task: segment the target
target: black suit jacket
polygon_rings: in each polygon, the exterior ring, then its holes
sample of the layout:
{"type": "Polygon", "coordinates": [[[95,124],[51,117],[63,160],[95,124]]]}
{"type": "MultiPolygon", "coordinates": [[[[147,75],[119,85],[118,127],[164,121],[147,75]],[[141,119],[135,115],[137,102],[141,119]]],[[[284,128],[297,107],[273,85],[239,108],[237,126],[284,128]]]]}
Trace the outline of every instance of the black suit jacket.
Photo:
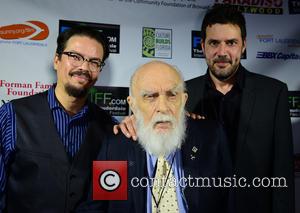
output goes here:
{"type": "MultiPolygon", "coordinates": [[[[204,120],[197,121],[189,120],[187,128],[187,136],[182,146],[181,150],[184,173],[186,179],[189,175],[192,177],[218,177],[231,176],[231,161],[229,157],[229,152],[226,146],[226,138],[222,129],[216,122],[204,120]],[[196,153],[192,152],[193,146],[199,150],[196,153]],[[195,157],[192,160],[192,155],[195,157]]],[[[118,135],[110,137],[99,155],[98,159],[103,160],[128,160],[128,183],[129,183],[133,177],[147,177],[146,153],[138,143],[126,138],[122,133],[118,135]]],[[[189,187],[187,186],[184,191],[185,197],[187,201],[189,212],[196,213],[196,212],[213,213],[226,212],[228,205],[227,188],[203,188],[189,187]]],[[[139,213],[146,212],[147,198],[147,188],[139,187],[135,188],[128,184],[128,200],[126,201],[91,201],[91,199],[80,206],[77,212],[122,212],[139,213]]]]}
{"type": "MultiPolygon", "coordinates": [[[[245,72],[245,83],[242,92],[242,98],[241,102],[239,124],[237,136],[234,171],[236,175],[248,178],[249,180],[255,177],[284,177],[288,187],[278,188],[265,188],[261,187],[257,188],[253,187],[237,189],[236,198],[236,207],[238,213],[294,213],[294,184],[293,161],[293,147],[291,125],[289,114],[287,90],[286,84],[271,78],[250,72],[240,65],[240,69],[245,72]]],[[[202,115],[206,114],[203,110],[205,77],[201,76],[194,79],[187,81],[187,87],[189,98],[187,105],[187,110],[202,115]]]]}

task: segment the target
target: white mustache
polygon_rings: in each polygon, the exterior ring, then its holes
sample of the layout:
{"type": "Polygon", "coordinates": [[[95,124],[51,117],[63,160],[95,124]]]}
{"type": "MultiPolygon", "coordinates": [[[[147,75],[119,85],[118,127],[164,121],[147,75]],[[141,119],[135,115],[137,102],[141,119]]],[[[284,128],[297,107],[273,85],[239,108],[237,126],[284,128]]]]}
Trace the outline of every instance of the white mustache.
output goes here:
{"type": "Polygon", "coordinates": [[[175,120],[175,118],[173,116],[161,114],[157,114],[159,115],[155,115],[155,116],[151,121],[151,123],[152,125],[163,122],[171,122],[169,123],[174,124],[175,120]]]}

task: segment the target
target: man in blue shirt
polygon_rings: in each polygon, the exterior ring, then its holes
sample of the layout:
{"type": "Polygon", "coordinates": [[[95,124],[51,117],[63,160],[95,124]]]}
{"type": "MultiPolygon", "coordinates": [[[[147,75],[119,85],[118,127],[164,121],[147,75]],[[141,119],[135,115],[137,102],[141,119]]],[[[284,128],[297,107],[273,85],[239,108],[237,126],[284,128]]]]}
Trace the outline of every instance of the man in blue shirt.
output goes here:
{"type": "Polygon", "coordinates": [[[53,212],[70,212],[85,196],[87,189],[87,182],[90,176],[91,162],[97,155],[103,136],[110,132],[112,123],[111,117],[98,107],[87,101],[88,90],[94,85],[109,54],[107,44],[99,32],[83,27],[78,27],[64,31],[58,36],[56,53],[54,59],[54,66],[57,76],[57,83],[46,92],[36,95],[12,101],[0,107],[0,212],[28,212],[32,213],[53,212]]]}
{"type": "Polygon", "coordinates": [[[172,66],[161,61],[152,61],[140,67],[132,77],[130,87],[131,94],[127,99],[131,109],[136,116],[136,127],[138,139],[138,144],[121,134],[109,137],[105,142],[97,159],[102,160],[128,160],[128,201],[87,201],[79,207],[78,212],[124,212],[137,213],[166,212],[179,213],[192,212],[227,212],[227,205],[228,199],[226,187],[215,188],[212,179],[230,177],[231,167],[231,162],[226,144],[226,138],[222,129],[216,122],[205,120],[192,120],[185,117],[184,107],[187,99],[184,82],[179,72],[172,66]],[[142,179],[149,179],[149,184],[140,184],[142,179]],[[202,183],[203,179],[209,182],[202,183]]]}

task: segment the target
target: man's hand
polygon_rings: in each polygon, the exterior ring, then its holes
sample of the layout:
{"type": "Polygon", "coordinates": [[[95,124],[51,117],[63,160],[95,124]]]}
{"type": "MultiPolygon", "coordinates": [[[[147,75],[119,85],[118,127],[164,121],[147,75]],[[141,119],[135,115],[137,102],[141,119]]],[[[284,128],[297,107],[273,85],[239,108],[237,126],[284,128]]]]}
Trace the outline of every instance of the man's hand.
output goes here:
{"type": "Polygon", "coordinates": [[[129,116],[126,116],[124,120],[123,119],[119,125],[114,125],[113,130],[114,134],[118,134],[120,129],[121,131],[126,137],[131,138],[131,136],[134,141],[138,140],[137,139],[135,123],[135,116],[133,115],[129,116]]]}
{"type": "Polygon", "coordinates": [[[191,117],[193,119],[205,119],[205,117],[197,114],[188,112],[186,110],[186,116],[191,117]]]}

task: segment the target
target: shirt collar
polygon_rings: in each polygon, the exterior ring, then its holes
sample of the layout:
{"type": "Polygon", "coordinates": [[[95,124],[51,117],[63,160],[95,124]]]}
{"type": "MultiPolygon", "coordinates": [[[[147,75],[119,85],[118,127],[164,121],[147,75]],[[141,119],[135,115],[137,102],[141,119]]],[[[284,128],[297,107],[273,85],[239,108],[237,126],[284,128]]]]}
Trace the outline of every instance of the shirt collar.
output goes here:
{"type": "MultiPolygon", "coordinates": [[[[153,172],[152,173],[154,172],[154,169],[158,158],[155,156],[147,152],[147,160],[149,163],[148,165],[150,166],[149,170],[153,172]]],[[[170,166],[172,163],[173,158],[177,151],[178,153],[179,149],[177,149],[171,153],[167,156],[166,160],[169,164],[170,166]]],[[[153,174],[150,174],[151,177],[153,174]]]]}
{"type": "Polygon", "coordinates": [[[60,106],[56,98],[54,90],[55,90],[55,86],[57,85],[53,85],[48,91],[48,100],[50,109],[52,110],[56,108],[60,108],[60,106]]]}

